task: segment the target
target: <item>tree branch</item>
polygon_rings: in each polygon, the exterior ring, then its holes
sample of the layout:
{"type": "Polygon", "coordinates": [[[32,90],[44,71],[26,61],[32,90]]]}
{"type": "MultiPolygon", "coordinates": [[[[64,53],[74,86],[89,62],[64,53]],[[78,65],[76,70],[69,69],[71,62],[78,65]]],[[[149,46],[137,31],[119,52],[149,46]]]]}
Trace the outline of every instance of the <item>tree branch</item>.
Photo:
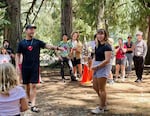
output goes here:
{"type": "Polygon", "coordinates": [[[33,23],[34,23],[38,15],[38,13],[39,13],[42,6],[44,2],[44,0],[42,0],[38,10],[32,22],[33,23]]]}
{"type": "Polygon", "coordinates": [[[25,29],[25,27],[29,22],[29,16],[31,13],[32,11],[33,13],[33,8],[36,3],[37,0],[33,0],[31,6],[28,11],[27,14],[26,18],[26,22],[24,26],[25,29]]]}

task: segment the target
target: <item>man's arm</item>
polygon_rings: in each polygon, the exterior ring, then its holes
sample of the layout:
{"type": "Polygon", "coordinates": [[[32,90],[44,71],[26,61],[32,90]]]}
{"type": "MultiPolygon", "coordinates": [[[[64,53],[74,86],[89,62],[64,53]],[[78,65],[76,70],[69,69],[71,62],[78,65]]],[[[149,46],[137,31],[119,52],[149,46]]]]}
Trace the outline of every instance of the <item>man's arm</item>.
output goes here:
{"type": "Polygon", "coordinates": [[[59,50],[63,51],[64,49],[64,48],[56,46],[51,46],[53,45],[46,44],[45,47],[47,49],[55,50],[59,50]]]}

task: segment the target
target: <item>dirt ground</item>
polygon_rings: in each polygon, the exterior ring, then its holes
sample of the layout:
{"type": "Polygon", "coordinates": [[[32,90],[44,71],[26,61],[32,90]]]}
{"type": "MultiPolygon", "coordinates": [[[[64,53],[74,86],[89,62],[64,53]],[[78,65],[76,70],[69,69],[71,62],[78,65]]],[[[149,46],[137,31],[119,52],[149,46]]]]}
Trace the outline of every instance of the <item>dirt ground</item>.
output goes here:
{"type": "Polygon", "coordinates": [[[115,83],[112,85],[107,84],[108,100],[108,107],[109,111],[103,114],[98,115],[94,115],[90,113],[90,110],[94,108],[98,105],[98,98],[96,94],[92,88],[92,86],[83,86],[78,82],[70,82],[70,80],[68,80],[64,83],[59,76],[55,76],[51,77],[47,76],[41,77],[44,82],[44,83],[38,85],[38,87],[37,104],[41,111],[40,113],[33,113],[29,110],[22,115],[27,116],[150,116],[150,75],[145,73],[144,74],[144,78],[142,83],[135,83],[134,81],[136,78],[133,71],[129,78],[126,78],[125,82],[117,83],[115,83]]]}

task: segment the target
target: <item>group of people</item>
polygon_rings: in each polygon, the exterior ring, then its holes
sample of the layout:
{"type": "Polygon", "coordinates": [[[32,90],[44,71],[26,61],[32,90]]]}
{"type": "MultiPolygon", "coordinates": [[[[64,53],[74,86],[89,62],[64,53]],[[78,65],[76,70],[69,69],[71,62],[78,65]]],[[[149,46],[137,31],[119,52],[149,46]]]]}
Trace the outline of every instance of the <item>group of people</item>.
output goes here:
{"type": "Polygon", "coordinates": [[[116,65],[115,78],[113,79],[117,80],[119,77],[119,73],[121,68],[121,76],[120,76],[123,82],[125,79],[125,77],[129,77],[129,75],[132,69],[132,62],[134,62],[134,67],[136,72],[137,80],[136,78],[135,82],[141,82],[142,80],[142,76],[144,65],[144,60],[146,56],[147,52],[147,45],[145,41],[143,39],[143,32],[139,31],[136,33],[136,37],[137,39],[135,43],[132,42],[132,36],[129,35],[127,39],[128,39],[127,42],[123,43],[123,39],[121,38],[119,38],[118,43],[118,45],[115,50],[116,54],[116,65]]]}
{"type": "MultiPolygon", "coordinates": [[[[17,71],[22,77],[22,82],[25,86],[26,94],[23,88],[19,86],[18,81],[17,75],[13,66],[9,62],[4,62],[0,64],[0,115],[4,116],[7,115],[20,116],[20,111],[26,111],[30,106],[30,110],[34,112],[39,112],[40,110],[36,105],[36,86],[39,81],[39,62],[40,48],[45,48],[51,50],[56,50],[60,61],[61,67],[61,75],[64,82],[66,79],[64,73],[64,64],[67,63],[70,71],[71,81],[77,81],[77,76],[81,78],[83,73],[82,66],[82,51],[83,47],[84,47],[79,39],[79,32],[73,32],[71,36],[72,40],[68,40],[68,35],[64,34],[62,40],[58,46],[53,46],[35,38],[34,39],[34,34],[37,27],[33,25],[27,25],[25,30],[26,36],[23,40],[19,42],[16,55],[16,67],[17,71]]],[[[122,78],[123,80],[125,76],[125,71],[126,59],[130,60],[129,61],[129,71],[131,71],[131,64],[132,55],[134,61],[137,78],[136,82],[142,82],[142,75],[144,64],[144,59],[146,55],[147,50],[147,46],[142,37],[143,33],[139,31],[136,34],[137,39],[136,43],[131,43],[131,36],[128,37],[128,42],[123,45],[123,41],[120,37],[118,41],[119,45],[115,48],[113,48],[113,42],[108,37],[107,31],[103,29],[99,29],[95,35],[92,44],[92,49],[90,55],[88,59],[93,62],[90,68],[93,70],[93,87],[97,94],[99,98],[99,106],[91,112],[96,114],[105,112],[107,110],[106,93],[106,87],[107,79],[109,78],[111,79],[112,74],[111,72],[113,59],[116,55],[116,74],[114,79],[117,79],[119,76],[119,71],[121,66],[122,78]]],[[[12,51],[9,55],[13,60],[14,56],[12,51]]]]}

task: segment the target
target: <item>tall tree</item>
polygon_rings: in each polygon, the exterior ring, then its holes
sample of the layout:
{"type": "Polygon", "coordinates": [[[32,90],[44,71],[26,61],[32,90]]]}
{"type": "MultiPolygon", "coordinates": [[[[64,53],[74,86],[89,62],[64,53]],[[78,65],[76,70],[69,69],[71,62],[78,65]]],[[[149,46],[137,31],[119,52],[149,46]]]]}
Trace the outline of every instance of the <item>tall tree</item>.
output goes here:
{"type": "Polygon", "coordinates": [[[148,18],[149,25],[148,36],[147,40],[148,50],[145,63],[148,65],[150,65],[150,15],[148,18]]]}
{"type": "Polygon", "coordinates": [[[10,41],[11,46],[15,51],[17,44],[17,43],[20,39],[21,41],[21,26],[20,11],[20,6],[21,8],[20,2],[22,1],[18,0],[6,0],[7,7],[6,12],[6,16],[7,20],[11,23],[10,24],[5,26],[4,31],[4,39],[6,39],[10,41]]]}
{"type": "Polygon", "coordinates": [[[70,37],[72,30],[72,0],[61,0],[61,31],[62,35],[65,34],[69,35],[70,37]]]}
{"type": "Polygon", "coordinates": [[[98,17],[97,21],[98,19],[97,24],[97,29],[104,28],[105,28],[105,21],[104,17],[105,9],[105,0],[100,0],[99,3],[99,11],[97,19],[98,17]]]}

